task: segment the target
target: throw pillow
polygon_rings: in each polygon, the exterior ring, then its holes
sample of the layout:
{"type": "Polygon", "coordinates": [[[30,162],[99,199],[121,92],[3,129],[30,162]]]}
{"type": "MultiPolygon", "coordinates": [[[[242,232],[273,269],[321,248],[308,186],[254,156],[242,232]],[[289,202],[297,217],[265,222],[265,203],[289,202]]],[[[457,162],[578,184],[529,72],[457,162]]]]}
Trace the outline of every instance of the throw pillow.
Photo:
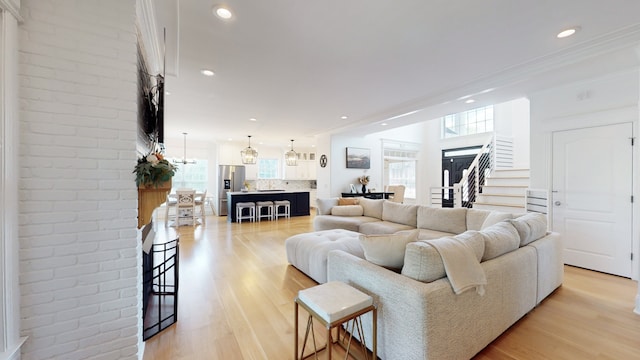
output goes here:
{"type": "Polygon", "coordinates": [[[334,206],[331,210],[331,215],[342,216],[362,216],[363,214],[363,210],[362,206],[358,205],[342,205],[344,206],[337,205],[339,206],[334,206]]]}
{"type": "MultiPolygon", "coordinates": [[[[437,280],[446,276],[444,264],[440,255],[436,249],[427,242],[430,241],[438,241],[437,240],[419,241],[407,244],[406,249],[404,263],[401,273],[406,276],[415,280],[427,283],[437,280]]],[[[462,234],[456,235],[454,238],[461,240],[472,249],[479,262],[483,255],[485,243],[484,237],[478,231],[469,231],[462,234]]]]}
{"type": "Polygon", "coordinates": [[[358,205],[358,199],[356,198],[339,198],[338,201],[338,205],[342,206],[343,205],[358,205]]]}
{"type": "Polygon", "coordinates": [[[415,230],[409,233],[385,235],[360,235],[359,240],[364,251],[365,259],[370,262],[383,267],[393,269],[400,269],[403,267],[406,244],[417,241],[419,231],[415,230]]]}
{"type": "Polygon", "coordinates": [[[316,201],[317,211],[317,215],[330,215],[332,207],[337,206],[338,204],[338,198],[336,197],[337,198],[317,199],[316,201]]]}
{"type": "Polygon", "coordinates": [[[363,208],[363,215],[369,217],[377,218],[378,219],[382,219],[383,205],[384,199],[369,199],[364,197],[359,199],[359,203],[363,208]]]}
{"type": "Polygon", "coordinates": [[[540,213],[530,213],[508,221],[516,228],[520,238],[520,246],[526,245],[546,235],[547,231],[547,219],[545,215],[540,213]]]}

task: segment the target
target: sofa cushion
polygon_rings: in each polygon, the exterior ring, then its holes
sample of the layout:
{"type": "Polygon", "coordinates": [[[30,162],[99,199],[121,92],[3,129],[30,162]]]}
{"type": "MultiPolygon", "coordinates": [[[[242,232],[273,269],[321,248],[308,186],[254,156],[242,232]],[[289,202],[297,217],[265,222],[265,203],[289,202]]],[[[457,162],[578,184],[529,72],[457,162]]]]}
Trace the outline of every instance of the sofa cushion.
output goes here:
{"type": "Polygon", "coordinates": [[[467,230],[481,230],[484,222],[487,217],[492,211],[488,210],[485,210],[469,208],[466,214],[466,224],[467,230]]]}
{"type": "Polygon", "coordinates": [[[399,231],[406,230],[415,230],[415,227],[411,226],[388,221],[379,221],[375,222],[370,222],[360,225],[359,232],[365,234],[393,234],[399,231]]]}
{"type": "Polygon", "coordinates": [[[393,269],[401,269],[404,263],[405,249],[408,243],[417,241],[418,230],[414,230],[403,234],[371,235],[359,235],[360,243],[364,251],[364,255],[366,260],[383,267],[393,269]]]}
{"type": "Polygon", "coordinates": [[[358,205],[340,205],[332,207],[331,211],[331,215],[342,216],[362,216],[363,214],[363,210],[362,206],[358,205]]]}
{"type": "Polygon", "coordinates": [[[343,205],[358,205],[358,198],[339,198],[338,201],[338,205],[342,206],[343,205]]]}
{"type": "Polygon", "coordinates": [[[480,229],[484,229],[500,222],[504,220],[512,219],[513,215],[510,213],[496,211],[492,211],[486,218],[483,223],[480,229]]]}
{"type": "Polygon", "coordinates": [[[526,245],[546,235],[547,231],[547,219],[545,215],[540,213],[529,213],[514,219],[508,220],[516,229],[520,238],[520,246],[526,245]]]}
{"type": "Polygon", "coordinates": [[[359,203],[363,208],[363,216],[374,217],[382,220],[382,216],[384,199],[369,199],[364,197],[359,199],[359,203]]]}
{"type": "Polygon", "coordinates": [[[363,216],[344,216],[322,215],[317,215],[313,220],[313,225],[314,231],[319,231],[335,229],[341,229],[359,232],[359,228],[362,224],[370,222],[378,222],[380,219],[363,216]]]}
{"type": "MultiPolygon", "coordinates": [[[[418,240],[429,240],[436,239],[447,236],[453,236],[457,235],[453,233],[444,232],[428,229],[418,229],[419,231],[418,240]]],[[[408,230],[402,230],[404,231],[399,231],[402,233],[408,230]]]]}
{"type": "Polygon", "coordinates": [[[382,220],[393,222],[400,224],[408,225],[416,229],[417,221],[417,210],[418,206],[414,205],[405,204],[401,204],[385,200],[383,203],[382,220]]]}
{"type": "Polygon", "coordinates": [[[490,260],[504,254],[518,249],[520,242],[520,237],[515,227],[511,223],[504,221],[493,225],[480,231],[485,240],[485,249],[482,261],[490,260]]]}
{"type": "Polygon", "coordinates": [[[319,199],[316,200],[317,211],[317,215],[330,215],[332,207],[337,206],[338,204],[338,199],[336,196],[335,198],[331,198],[319,199]]]}
{"type": "MultiPolygon", "coordinates": [[[[401,273],[406,276],[418,281],[425,282],[431,282],[446,276],[444,265],[442,259],[437,250],[426,241],[419,241],[406,244],[404,263],[401,273]]],[[[481,260],[485,249],[485,241],[483,236],[479,232],[471,230],[453,237],[462,241],[471,248],[474,254],[479,261],[481,260]]]]}
{"type": "Polygon", "coordinates": [[[418,228],[435,230],[457,234],[463,233],[467,230],[466,225],[466,208],[439,208],[424,206],[419,206],[417,213],[417,226],[418,228]]]}

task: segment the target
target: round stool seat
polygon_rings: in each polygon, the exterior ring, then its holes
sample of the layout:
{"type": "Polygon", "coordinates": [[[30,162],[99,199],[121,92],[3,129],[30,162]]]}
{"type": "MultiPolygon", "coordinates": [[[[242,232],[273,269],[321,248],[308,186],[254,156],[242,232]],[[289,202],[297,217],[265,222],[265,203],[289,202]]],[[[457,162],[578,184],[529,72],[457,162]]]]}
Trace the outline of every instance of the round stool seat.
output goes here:
{"type": "Polygon", "coordinates": [[[270,220],[272,220],[274,215],[274,202],[272,201],[260,201],[256,202],[256,209],[258,221],[261,221],[262,218],[266,218],[270,220]],[[264,214],[263,212],[263,208],[267,210],[264,214]]]}
{"type": "Polygon", "coordinates": [[[251,202],[239,202],[237,203],[236,204],[236,222],[240,222],[241,223],[243,219],[251,220],[251,221],[255,222],[255,203],[251,202]],[[246,215],[244,215],[244,209],[248,210],[246,215]]]}
{"type": "Polygon", "coordinates": [[[288,200],[278,200],[274,202],[275,214],[275,218],[277,221],[279,217],[283,217],[290,218],[290,201],[288,200]]]}

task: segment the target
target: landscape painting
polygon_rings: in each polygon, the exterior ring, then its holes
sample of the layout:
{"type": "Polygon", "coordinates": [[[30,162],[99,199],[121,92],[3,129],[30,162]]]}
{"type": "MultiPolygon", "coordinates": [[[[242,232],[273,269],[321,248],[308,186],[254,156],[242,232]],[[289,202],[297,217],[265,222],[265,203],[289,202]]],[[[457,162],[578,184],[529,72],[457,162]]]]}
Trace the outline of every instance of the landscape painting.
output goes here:
{"type": "Polygon", "coordinates": [[[370,149],[359,148],[347,147],[346,150],[346,168],[366,169],[370,168],[370,149]]]}

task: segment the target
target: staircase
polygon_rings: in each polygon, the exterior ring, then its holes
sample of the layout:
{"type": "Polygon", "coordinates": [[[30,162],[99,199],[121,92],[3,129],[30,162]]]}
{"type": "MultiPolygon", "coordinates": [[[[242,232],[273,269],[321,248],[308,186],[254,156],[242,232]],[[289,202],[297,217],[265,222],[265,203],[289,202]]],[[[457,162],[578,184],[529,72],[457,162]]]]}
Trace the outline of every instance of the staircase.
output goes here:
{"type": "Polygon", "coordinates": [[[476,195],[476,200],[473,204],[473,208],[478,209],[493,210],[512,213],[525,213],[526,195],[526,190],[529,186],[529,169],[495,169],[491,175],[485,177],[485,185],[481,186],[481,193],[476,195]]]}

